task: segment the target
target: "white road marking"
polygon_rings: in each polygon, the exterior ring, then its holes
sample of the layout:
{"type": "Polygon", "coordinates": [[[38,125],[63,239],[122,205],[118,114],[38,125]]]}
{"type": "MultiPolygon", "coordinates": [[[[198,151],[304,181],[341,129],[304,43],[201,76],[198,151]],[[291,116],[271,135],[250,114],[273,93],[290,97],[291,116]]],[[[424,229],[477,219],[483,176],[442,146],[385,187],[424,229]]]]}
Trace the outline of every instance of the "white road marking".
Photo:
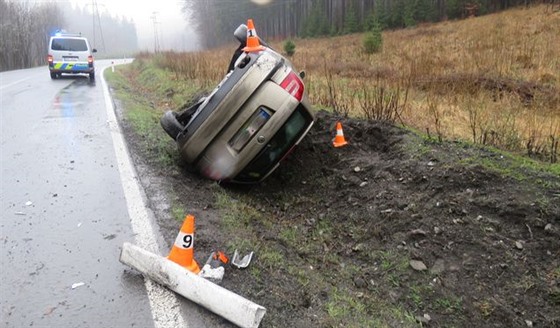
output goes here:
{"type": "MultiPolygon", "coordinates": [[[[149,215],[145,201],[145,196],[142,189],[140,188],[135,170],[131,164],[129,154],[123,139],[123,136],[115,116],[113,105],[106,82],[103,77],[104,68],[100,76],[102,84],[106,106],[108,120],[123,188],[127,204],[128,211],[133,231],[136,236],[136,244],[140,247],[155,254],[159,253],[155,230],[149,215]]],[[[149,279],[145,279],[145,284],[150,304],[155,328],[166,328],[187,327],[187,324],[181,313],[179,301],[174,293],[154,282],[149,279]]]]}

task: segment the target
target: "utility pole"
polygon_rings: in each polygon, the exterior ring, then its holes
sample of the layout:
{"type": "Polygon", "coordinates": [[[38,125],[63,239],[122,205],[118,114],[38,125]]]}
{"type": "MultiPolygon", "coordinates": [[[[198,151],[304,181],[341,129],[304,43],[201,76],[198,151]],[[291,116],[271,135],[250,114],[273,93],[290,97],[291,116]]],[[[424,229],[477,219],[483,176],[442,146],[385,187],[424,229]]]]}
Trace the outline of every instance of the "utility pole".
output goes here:
{"type": "Polygon", "coordinates": [[[95,23],[95,17],[96,17],[95,13],[96,5],[95,0],[92,0],[92,19],[93,41],[93,46],[95,49],[96,45],[96,40],[95,23]]]}
{"type": "Polygon", "coordinates": [[[151,18],[153,22],[154,32],[154,52],[157,53],[159,52],[160,47],[159,43],[158,30],[157,26],[159,23],[157,20],[157,18],[158,12],[154,11],[152,14],[151,18]]]}
{"type": "MultiPolygon", "coordinates": [[[[91,8],[92,12],[92,24],[93,44],[92,42],[93,48],[97,48],[96,31],[97,30],[96,26],[97,25],[99,29],[100,39],[101,37],[101,43],[104,51],[106,50],[105,45],[102,26],[98,7],[97,0],[92,0],[91,8]],[[97,24],[96,25],[96,20],[97,20],[97,24]]],[[[103,3],[102,6],[104,6],[103,3]]]]}

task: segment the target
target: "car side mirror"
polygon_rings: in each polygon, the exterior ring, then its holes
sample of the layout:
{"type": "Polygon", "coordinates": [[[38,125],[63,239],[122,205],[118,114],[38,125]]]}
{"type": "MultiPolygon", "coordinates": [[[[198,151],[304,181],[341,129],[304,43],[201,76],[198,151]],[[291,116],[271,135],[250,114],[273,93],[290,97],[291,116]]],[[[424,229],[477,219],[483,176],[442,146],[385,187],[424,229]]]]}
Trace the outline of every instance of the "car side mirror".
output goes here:
{"type": "Polygon", "coordinates": [[[98,50],[94,48],[93,50],[92,48],[92,53],[96,53],[97,51],[98,50]]]}

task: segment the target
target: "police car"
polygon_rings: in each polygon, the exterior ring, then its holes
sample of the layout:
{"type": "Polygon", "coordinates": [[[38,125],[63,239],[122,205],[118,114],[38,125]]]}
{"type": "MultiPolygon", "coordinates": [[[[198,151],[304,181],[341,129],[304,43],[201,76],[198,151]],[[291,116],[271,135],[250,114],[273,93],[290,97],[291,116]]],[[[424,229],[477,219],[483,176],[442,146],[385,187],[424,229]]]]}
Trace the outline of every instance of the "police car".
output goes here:
{"type": "Polygon", "coordinates": [[[58,32],[50,38],[49,42],[47,59],[51,78],[55,79],[59,77],[64,73],[73,74],[88,74],[92,81],[95,77],[95,71],[93,54],[98,51],[91,48],[87,38],[81,36],[81,34],[71,34],[58,32]]]}

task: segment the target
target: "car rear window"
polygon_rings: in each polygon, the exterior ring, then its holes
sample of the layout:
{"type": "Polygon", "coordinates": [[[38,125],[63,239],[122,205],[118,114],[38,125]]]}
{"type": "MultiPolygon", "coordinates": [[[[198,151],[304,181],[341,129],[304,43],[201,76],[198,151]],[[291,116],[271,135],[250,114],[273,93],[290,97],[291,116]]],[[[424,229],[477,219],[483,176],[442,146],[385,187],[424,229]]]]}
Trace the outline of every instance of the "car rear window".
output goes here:
{"type": "Polygon", "coordinates": [[[87,51],[88,49],[86,41],[83,39],[78,39],[58,38],[54,38],[51,45],[51,49],[57,51],[87,51]]]}

